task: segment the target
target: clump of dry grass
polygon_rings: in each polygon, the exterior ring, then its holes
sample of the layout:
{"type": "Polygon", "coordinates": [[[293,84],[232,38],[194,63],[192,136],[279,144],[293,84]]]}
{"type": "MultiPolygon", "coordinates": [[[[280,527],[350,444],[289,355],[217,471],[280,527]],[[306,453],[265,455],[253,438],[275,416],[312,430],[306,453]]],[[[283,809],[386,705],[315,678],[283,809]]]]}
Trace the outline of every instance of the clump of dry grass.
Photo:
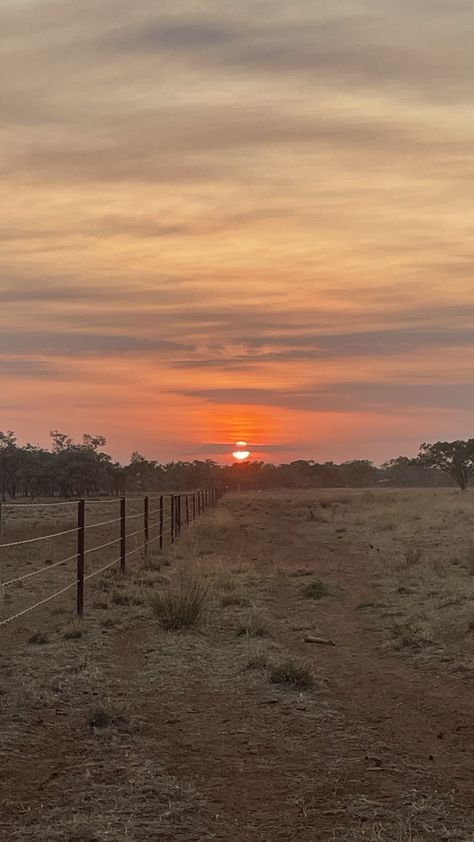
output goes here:
{"type": "Polygon", "coordinates": [[[272,665],[270,673],[270,682],[277,684],[285,684],[300,689],[310,689],[314,683],[314,679],[311,671],[305,663],[295,658],[288,657],[272,665]]]}
{"type": "Polygon", "coordinates": [[[47,635],[41,632],[34,632],[28,639],[28,643],[32,645],[43,645],[49,643],[49,639],[47,635]]]}
{"type": "Polygon", "coordinates": [[[154,614],[158,619],[163,629],[170,631],[181,631],[195,627],[202,619],[209,596],[209,586],[207,581],[201,577],[190,574],[180,574],[176,580],[154,595],[151,600],[151,606],[154,614]]]}
{"type": "Polygon", "coordinates": [[[87,719],[89,726],[94,729],[101,729],[113,726],[123,728],[129,726],[129,718],[125,708],[117,706],[109,702],[107,703],[98,703],[90,708],[87,719]]]}
{"type": "Polygon", "coordinates": [[[306,585],[303,590],[303,594],[306,598],[318,600],[328,596],[330,592],[328,586],[321,580],[316,580],[306,585]]]}
{"type": "Polygon", "coordinates": [[[262,638],[268,636],[268,631],[264,619],[260,613],[254,610],[248,613],[248,615],[240,622],[236,628],[236,636],[239,637],[246,636],[252,638],[262,638]]]}

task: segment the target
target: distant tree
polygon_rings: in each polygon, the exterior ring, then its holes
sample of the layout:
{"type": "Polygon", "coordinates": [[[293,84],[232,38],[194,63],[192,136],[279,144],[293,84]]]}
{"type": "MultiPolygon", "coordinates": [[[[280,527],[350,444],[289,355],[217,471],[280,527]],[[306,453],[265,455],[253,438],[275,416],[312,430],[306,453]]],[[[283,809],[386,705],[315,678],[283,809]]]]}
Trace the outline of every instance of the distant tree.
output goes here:
{"type": "Polygon", "coordinates": [[[2,501],[5,501],[8,493],[12,498],[16,498],[17,482],[17,473],[19,465],[21,453],[17,445],[17,441],[14,432],[10,430],[5,433],[0,431],[0,480],[2,501]]]}
{"type": "Polygon", "coordinates": [[[450,475],[456,482],[462,491],[466,490],[470,479],[474,473],[474,438],[466,441],[459,440],[451,442],[437,442],[433,444],[425,443],[421,444],[418,458],[420,463],[426,467],[434,468],[450,475]]]}

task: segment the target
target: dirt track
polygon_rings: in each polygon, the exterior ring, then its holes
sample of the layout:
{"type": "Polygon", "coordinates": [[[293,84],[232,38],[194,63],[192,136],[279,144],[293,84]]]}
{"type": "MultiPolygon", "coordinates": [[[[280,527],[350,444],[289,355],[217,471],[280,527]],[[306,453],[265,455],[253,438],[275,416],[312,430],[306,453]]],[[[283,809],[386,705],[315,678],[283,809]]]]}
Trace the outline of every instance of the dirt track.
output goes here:
{"type": "MultiPolygon", "coordinates": [[[[264,612],[271,637],[265,645],[272,659],[281,652],[306,658],[317,676],[316,689],[303,692],[272,686],[264,670],[246,670],[247,641],[235,637],[235,624],[246,609],[237,606],[215,607],[207,629],[198,635],[163,635],[142,608],[118,625],[88,631],[89,667],[97,682],[82,681],[82,699],[65,687],[43,706],[28,705],[17,714],[16,733],[8,739],[1,766],[3,813],[0,823],[8,839],[50,840],[60,838],[83,842],[162,839],[267,842],[323,840],[474,840],[474,679],[468,675],[447,676],[441,665],[420,669],[415,662],[385,649],[383,634],[375,629],[360,606],[376,598],[381,558],[368,546],[365,532],[340,533],[333,522],[308,522],[295,516],[294,505],[278,495],[274,499],[230,500],[221,503],[232,512],[232,525],[217,529],[207,525],[198,535],[200,554],[238,568],[251,552],[252,571],[244,583],[253,603],[264,612]],[[84,725],[87,707],[104,688],[110,698],[126,699],[133,709],[133,727],[123,734],[111,728],[107,735],[92,734],[84,725]],[[332,596],[317,602],[302,597],[302,586],[316,575],[331,584],[332,596]],[[113,781],[131,776],[139,783],[140,796],[117,791],[113,781]],[[335,648],[304,643],[308,631],[336,640],[335,648]],[[141,788],[157,769],[151,804],[141,788]],[[64,819],[67,812],[78,812],[79,824],[64,819]]],[[[31,647],[3,664],[3,670],[25,660],[32,679],[47,684],[51,677],[31,661],[31,647]]],[[[50,660],[50,668],[67,669],[60,641],[50,660]]],[[[86,640],[78,640],[67,657],[74,662],[86,655],[86,640]]],[[[3,713],[8,731],[11,707],[3,713]]]]}

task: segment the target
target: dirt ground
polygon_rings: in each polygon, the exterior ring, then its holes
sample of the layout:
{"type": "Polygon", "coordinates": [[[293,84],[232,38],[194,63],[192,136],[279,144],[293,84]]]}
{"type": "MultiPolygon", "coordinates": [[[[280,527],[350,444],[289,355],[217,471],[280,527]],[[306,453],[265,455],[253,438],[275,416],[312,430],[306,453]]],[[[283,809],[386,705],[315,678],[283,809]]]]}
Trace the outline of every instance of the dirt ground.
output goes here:
{"type": "Polygon", "coordinates": [[[474,496],[443,490],[281,492],[226,496],[215,511],[199,520],[163,557],[137,561],[124,580],[114,573],[93,581],[87,596],[88,613],[82,627],[71,621],[69,601],[42,609],[0,634],[0,839],[16,841],[141,842],[155,840],[249,842],[329,841],[416,842],[454,840],[474,842],[474,609],[470,537],[474,520],[474,496]],[[191,571],[211,587],[205,616],[199,628],[179,633],[163,631],[149,606],[152,595],[191,571]],[[276,667],[286,662],[311,671],[312,687],[274,683],[276,667]],[[305,642],[308,636],[336,644],[305,642]]]}

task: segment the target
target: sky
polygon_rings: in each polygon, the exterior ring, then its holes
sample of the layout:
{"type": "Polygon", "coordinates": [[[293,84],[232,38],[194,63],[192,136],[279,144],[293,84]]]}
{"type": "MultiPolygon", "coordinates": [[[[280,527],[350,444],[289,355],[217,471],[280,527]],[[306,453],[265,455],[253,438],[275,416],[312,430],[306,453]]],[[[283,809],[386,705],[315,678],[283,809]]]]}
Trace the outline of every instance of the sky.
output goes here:
{"type": "Polygon", "coordinates": [[[157,460],[210,458],[228,462],[235,441],[247,440],[253,457],[270,461],[371,459],[377,464],[402,454],[415,455],[421,442],[474,436],[474,50],[474,5],[471,0],[208,0],[62,0],[2,0],[0,12],[0,112],[2,116],[0,172],[0,430],[13,429],[21,441],[47,445],[49,430],[106,435],[113,456],[126,460],[134,449],[157,460]]]}

